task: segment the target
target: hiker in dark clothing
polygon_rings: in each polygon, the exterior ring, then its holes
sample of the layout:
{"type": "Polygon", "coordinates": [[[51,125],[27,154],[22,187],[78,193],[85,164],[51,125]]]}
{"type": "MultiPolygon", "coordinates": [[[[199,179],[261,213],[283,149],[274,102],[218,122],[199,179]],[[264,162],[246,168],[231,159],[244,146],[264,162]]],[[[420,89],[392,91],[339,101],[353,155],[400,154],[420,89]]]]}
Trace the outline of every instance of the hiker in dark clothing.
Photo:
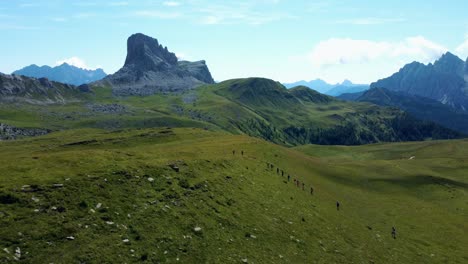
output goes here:
{"type": "Polygon", "coordinates": [[[279,168],[277,168],[277,174],[279,174],[279,168]]]}
{"type": "Polygon", "coordinates": [[[336,205],[338,212],[340,209],[340,204],[337,200],[336,205]]]}
{"type": "Polygon", "coordinates": [[[242,149],[241,153],[242,157],[244,155],[244,151],[242,149]]]}
{"type": "Polygon", "coordinates": [[[394,227],[392,227],[392,233],[391,233],[393,238],[396,239],[396,228],[394,227]]]}
{"type": "Polygon", "coordinates": [[[312,186],[310,189],[310,194],[313,195],[314,190],[312,186]]]}
{"type": "Polygon", "coordinates": [[[233,155],[235,155],[235,150],[232,151],[233,155]]]}
{"type": "Polygon", "coordinates": [[[288,173],[288,183],[290,180],[290,175],[288,173]]]}
{"type": "Polygon", "coordinates": [[[285,171],[281,170],[281,176],[284,176],[284,172],[285,171]]]}
{"type": "Polygon", "coordinates": [[[305,183],[302,183],[302,189],[304,192],[305,187],[305,183]]]}

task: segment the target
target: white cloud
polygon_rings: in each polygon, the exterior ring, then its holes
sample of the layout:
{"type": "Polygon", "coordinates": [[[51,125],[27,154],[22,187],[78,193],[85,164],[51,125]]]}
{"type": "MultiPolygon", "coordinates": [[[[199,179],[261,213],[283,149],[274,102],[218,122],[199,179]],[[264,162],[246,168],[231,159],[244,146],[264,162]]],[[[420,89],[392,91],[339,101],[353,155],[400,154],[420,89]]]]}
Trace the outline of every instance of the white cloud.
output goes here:
{"type": "Polygon", "coordinates": [[[156,10],[140,10],[142,11],[137,11],[133,13],[134,16],[143,17],[153,18],[168,19],[173,19],[178,18],[182,16],[182,14],[177,12],[164,12],[156,10]]]}
{"type": "Polygon", "coordinates": [[[95,68],[89,67],[85,62],[84,60],[78,57],[74,56],[69,58],[57,61],[55,63],[56,66],[61,65],[64,63],[66,63],[73,66],[84,69],[88,69],[93,70],[97,68],[95,68]]]}
{"type": "Polygon", "coordinates": [[[406,20],[407,19],[399,18],[385,18],[369,17],[365,17],[367,18],[362,18],[348,19],[335,21],[336,24],[343,24],[364,25],[376,25],[383,24],[396,23],[405,22],[406,20]]]}
{"type": "MultiPolygon", "coordinates": [[[[240,24],[259,25],[281,20],[286,19],[291,19],[296,17],[282,11],[265,11],[260,4],[266,5],[266,2],[261,3],[251,2],[243,2],[237,3],[235,4],[219,4],[206,6],[197,10],[197,13],[201,15],[199,21],[202,24],[214,25],[215,24],[240,24]]],[[[272,1],[266,1],[270,4],[274,4],[272,1]]]]}
{"type": "Polygon", "coordinates": [[[19,5],[21,8],[25,8],[36,7],[40,5],[41,4],[35,3],[23,3],[19,5]]]}
{"type": "Polygon", "coordinates": [[[78,13],[74,15],[74,18],[83,19],[87,18],[96,17],[97,15],[96,13],[88,12],[80,12],[82,13],[78,13]]]}
{"type": "Polygon", "coordinates": [[[15,24],[2,23],[1,25],[0,23],[0,30],[14,30],[12,31],[21,30],[37,30],[41,28],[37,27],[26,26],[15,24]]]}
{"type": "Polygon", "coordinates": [[[173,7],[180,6],[181,4],[180,2],[170,1],[167,1],[163,2],[164,7],[165,6],[168,6],[173,7]]]}
{"type": "Polygon", "coordinates": [[[334,65],[351,64],[359,64],[372,62],[378,60],[396,60],[411,61],[415,60],[425,63],[435,60],[448,50],[439,44],[430,41],[420,36],[415,37],[410,37],[398,42],[361,40],[346,38],[334,38],[323,41],[317,44],[313,49],[308,56],[313,65],[318,67],[334,65]]]}
{"type": "Polygon", "coordinates": [[[55,22],[63,22],[67,21],[67,19],[63,17],[54,17],[49,19],[55,22]]]}
{"type": "Polygon", "coordinates": [[[73,5],[82,7],[97,6],[98,4],[97,2],[93,2],[79,1],[81,2],[77,2],[73,3],[73,5]]]}
{"type": "Polygon", "coordinates": [[[191,59],[192,58],[185,53],[181,52],[175,52],[175,54],[179,61],[180,60],[186,60],[190,61],[191,59]]]}
{"type": "Polygon", "coordinates": [[[457,55],[461,56],[461,58],[465,60],[468,56],[468,33],[465,38],[465,41],[456,48],[455,50],[457,54],[457,55]]]}
{"type": "Polygon", "coordinates": [[[111,6],[117,6],[115,7],[120,6],[128,6],[129,4],[129,3],[125,1],[121,1],[119,2],[112,2],[108,4],[111,6]]]}

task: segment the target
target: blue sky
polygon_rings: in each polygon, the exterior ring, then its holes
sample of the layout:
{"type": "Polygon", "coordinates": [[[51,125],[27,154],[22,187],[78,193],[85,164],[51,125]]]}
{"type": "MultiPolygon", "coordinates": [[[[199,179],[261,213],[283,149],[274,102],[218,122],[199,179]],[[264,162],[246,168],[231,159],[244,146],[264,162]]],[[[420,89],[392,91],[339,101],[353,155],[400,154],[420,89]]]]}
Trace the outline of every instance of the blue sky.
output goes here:
{"type": "Polygon", "coordinates": [[[126,54],[126,39],[133,33],[140,32],[156,38],[182,59],[193,60],[205,59],[215,80],[254,76],[265,77],[284,82],[322,78],[329,82],[339,82],[347,78],[357,83],[368,83],[389,75],[405,64],[415,60],[427,63],[433,61],[446,51],[450,51],[465,59],[468,55],[468,1],[406,0],[402,1],[327,0],[319,1],[253,0],[225,1],[201,0],[143,0],[139,1],[55,0],[0,0],[0,53],[0,72],[8,73],[31,64],[54,65],[66,61],[81,67],[90,68],[102,67],[107,73],[113,73],[123,65],[126,54]]]}

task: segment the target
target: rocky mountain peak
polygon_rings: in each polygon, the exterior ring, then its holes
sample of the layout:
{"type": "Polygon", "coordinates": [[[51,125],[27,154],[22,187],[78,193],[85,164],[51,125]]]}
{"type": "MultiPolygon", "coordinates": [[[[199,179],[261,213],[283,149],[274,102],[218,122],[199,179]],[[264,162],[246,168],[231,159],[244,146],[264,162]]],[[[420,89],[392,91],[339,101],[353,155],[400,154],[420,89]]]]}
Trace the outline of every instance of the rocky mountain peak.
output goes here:
{"type": "Polygon", "coordinates": [[[341,83],[341,85],[350,86],[354,84],[350,81],[351,80],[346,79],[341,83]]]}
{"type": "Polygon", "coordinates": [[[163,47],[157,39],[138,33],[130,36],[127,41],[127,56],[124,66],[118,71],[102,80],[94,83],[98,85],[107,85],[111,86],[114,94],[119,96],[138,95],[144,96],[159,93],[179,92],[195,88],[201,85],[214,82],[205,61],[190,62],[186,61],[179,61],[174,53],[170,52],[167,47],[163,47]]]}
{"type": "Polygon", "coordinates": [[[443,55],[434,63],[434,67],[437,71],[445,73],[455,73],[460,76],[464,76],[463,75],[464,62],[460,58],[453,54],[449,52],[448,52],[443,55]]]}
{"type": "Polygon", "coordinates": [[[132,67],[136,68],[141,71],[158,71],[166,69],[171,67],[177,65],[177,58],[175,54],[168,51],[167,47],[163,47],[158,41],[157,39],[150,37],[140,33],[138,33],[130,36],[127,41],[127,55],[124,67],[132,67]]]}

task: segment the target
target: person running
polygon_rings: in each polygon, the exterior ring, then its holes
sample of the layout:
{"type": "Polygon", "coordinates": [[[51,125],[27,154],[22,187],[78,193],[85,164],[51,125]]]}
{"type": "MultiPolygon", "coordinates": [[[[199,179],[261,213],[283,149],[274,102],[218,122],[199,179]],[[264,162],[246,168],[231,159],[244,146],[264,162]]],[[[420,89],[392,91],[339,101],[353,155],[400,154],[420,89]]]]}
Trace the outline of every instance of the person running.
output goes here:
{"type": "Polygon", "coordinates": [[[392,232],[391,233],[393,238],[396,239],[396,228],[394,227],[392,227],[392,232]]]}
{"type": "Polygon", "coordinates": [[[341,210],[340,209],[340,203],[337,201],[336,203],[337,211],[341,210]]]}

